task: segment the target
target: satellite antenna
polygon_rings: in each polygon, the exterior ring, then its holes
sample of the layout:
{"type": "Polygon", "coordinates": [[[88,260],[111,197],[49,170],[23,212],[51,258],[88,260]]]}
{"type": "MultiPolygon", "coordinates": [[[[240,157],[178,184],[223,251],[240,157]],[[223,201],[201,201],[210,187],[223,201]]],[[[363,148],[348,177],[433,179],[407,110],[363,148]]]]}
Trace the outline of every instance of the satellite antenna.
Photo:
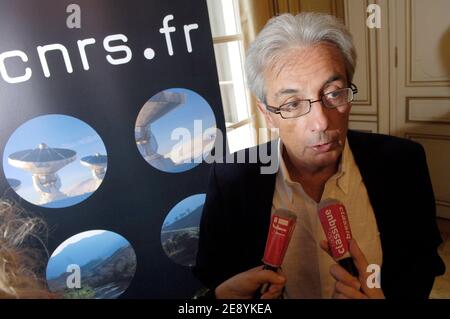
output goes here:
{"type": "Polygon", "coordinates": [[[76,152],[68,149],[50,148],[46,143],[40,143],[37,148],[17,152],[8,156],[8,163],[14,167],[21,169],[32,174],[33,185],[35,189],[40,196],[39,204],[44,205],[57,200],[58,200],[68,197],[60,191],[61,185],[61,181],[57,173],[59,170],[76,160],[76,152]]]}
{"type": "Polygon", "coordinates": [[[95,180],[99,181],[103,181],[104,178],[106,173],[107,165],[107,157],[106,155],[102,155],[97,153],[93,156],[89,156],[82,158],[80,162],[84,166],[88,167],[90,169],[95,180]]]}

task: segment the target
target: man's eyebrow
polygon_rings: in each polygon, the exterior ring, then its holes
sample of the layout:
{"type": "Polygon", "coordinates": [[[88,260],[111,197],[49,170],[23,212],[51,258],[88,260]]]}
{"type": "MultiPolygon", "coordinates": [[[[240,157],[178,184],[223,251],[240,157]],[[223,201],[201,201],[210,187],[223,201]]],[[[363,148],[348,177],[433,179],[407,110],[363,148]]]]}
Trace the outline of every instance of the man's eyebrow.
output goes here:
{"type": "Polygon", "coordinates": [[[295,89],[283,89],[281,90],[275,94],[276,99],[277,98],[284,95],[297,94],[299,93],[299,90],[295,89]]]}
{"type": "MultiPolygon", "coordinates": [[[[278,98],[284,95],[299,94],[300,94],[300,91],[297,89],[282,89],[275,94],[275,97],[278,98]]],[[[335,74],[337,75],[333,75],[326,80],[322,86],[322,88],[323,88],[332,83],[336,81],[341,81],[345,82],[345,80],[343,76],[335,74]]]]}
{"type": "Polygon", "coordinates": [[[345,82],[345,79],[340,75],[334,75],[332,76],[324,82],[324,83],[322,87],[324,87],[333,82],[337,81],[341,81],[345,82]]]}

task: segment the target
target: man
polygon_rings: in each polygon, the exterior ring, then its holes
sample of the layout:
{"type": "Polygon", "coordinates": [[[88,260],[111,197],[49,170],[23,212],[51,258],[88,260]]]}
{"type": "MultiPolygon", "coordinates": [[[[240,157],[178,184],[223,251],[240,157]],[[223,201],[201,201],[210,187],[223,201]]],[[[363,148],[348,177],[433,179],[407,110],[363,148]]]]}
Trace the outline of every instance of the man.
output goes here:
{"type": "Polygon", "coordinates": [[[334,17],[306,12],[297,16],[283,15],[270,20],[249,50],[246,69],[250,88],[258,99],[258,107],[263,114],[269,127],[279,129],[280,140],[278,146],[279,166],[277,174],[267,175],[260,173],[261,164],[216,164],[212,166],[211,178],[201,224],[199,248],[195,273],[217,298],[251,298],[263,283],[269,283],[271,288],[261,298],[278,298],[283,292],[285,298],[369,298],[402,297],[426,298],[430,293],[435,277],[443,273],[445,267],[436,250],[441,240],[436,224],[434,198],[423,147],[411,141],[387,136],[347,131],[352,99],[358,90],[352,82],[356,63],[356,55],[350,33],[334,17]],[[346,207],[354,239],[350,245],[350,252],[360,275],[357,279],[341,267],[328,255],[328,245],[317,214],[318,203],[328,198],[339,199],[346,207]],[[297,223],[280,272],[276,273],[261,267],[271,214],[278,208],[288,209],[297,215],[297,223]],[[369,264],[381,265],[381,288],[368,288],[367,281],[369,264]]]}

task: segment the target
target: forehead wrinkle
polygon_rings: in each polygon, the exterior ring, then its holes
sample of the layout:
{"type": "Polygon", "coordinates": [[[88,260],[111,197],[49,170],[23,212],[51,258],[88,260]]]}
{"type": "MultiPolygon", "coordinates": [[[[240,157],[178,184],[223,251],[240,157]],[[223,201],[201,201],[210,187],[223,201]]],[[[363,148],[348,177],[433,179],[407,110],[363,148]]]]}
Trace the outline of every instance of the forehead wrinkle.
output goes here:
{"type": "MultiPolygon", "coordinates": [[[[308,86],[308,78],[315,77],[318,72],[317,68],[322,68],[330,64],[322,61],[326,56],[329,61],[338,62],[342,62],[342,56],[337,52],[335,47],[326,43],[319,43],[311,46],[298,46],[292,47],[281,54],[273,58],[271,62],[266,69],[264,77],[268,80],[277,82],[282,75],[284,75],[284,80],[292,81],[295,85],[291,88],[288,82],[276,92],[273,92],[275,98],[279,98],[282,93],[288,94],[293,93],[301,94],[303,89],[298,86],[301,82],[308,86]],[[317,55],[321,46],[326,51],[321,54],[322,58],[316,63],[312,63],[308,57],[312,54],[317,55]],[[302,74],[297,74],[299,67],[302,71],[302,74]]],[[[341,68],[333,67],[333,73],[328,79],[324,79],[321,85],[322,89],[333,82],[341,80],[346,83],[346,73],[341,74],[341,68]]],[[[345,71],[345,65],[342,66],[344,73],[345,71]]]]}
{"type": "Polygon", "coordinates": [[[297,45],[287,49],[286,51],[274,57],[266,70],[266,74],[270,74],[270,73],[274,74],[274,79],[278,78],[281,73],[286,68],[290,67],[294,67],[299,64],[299,59],[306,60],[302,57],[308,54],[310,50],[307,49],[315,46],[301,46],[297,45]]]}
{"type": "Polygon", "coordinates": [[[292,50],[281,56],[278,62],[279,63],[274,63],[273,70],[274,70],[276,75],[275,78],[278,78],[281,73],[282,72],[286,70],[284,69],[293,69],[301,65],[308,67],[309,65],[304,63],[305,60],[307,60],[305,56],[309,53],[308,51],[304,49],[299,53],[296,53],[300,50],[297,47],[296,51],[292,50]]]}

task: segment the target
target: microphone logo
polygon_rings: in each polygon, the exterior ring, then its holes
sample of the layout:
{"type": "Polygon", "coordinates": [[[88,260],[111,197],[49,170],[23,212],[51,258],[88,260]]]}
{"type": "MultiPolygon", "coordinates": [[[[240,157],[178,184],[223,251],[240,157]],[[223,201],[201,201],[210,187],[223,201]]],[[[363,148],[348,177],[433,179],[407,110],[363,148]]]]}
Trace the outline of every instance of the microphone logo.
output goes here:
{"type": "Polygon", "coordinates": [[[323,227],[327,241],[329,242],[332,254],[334,258],[339,259],[348,253],[349,249],[349,242],[352,238],[352,234],[350,228],[350,226],[345,208],[343,204],[335,200],[327,200],[320,205],[319,210],[319,218],[323,227]]]}
{"type": "Polygon", "coordinates": [[[289,219],[283,218],[275,215],[273,219],[272,228],[276,235],[285,237],[289,232],[289,219]]]}

